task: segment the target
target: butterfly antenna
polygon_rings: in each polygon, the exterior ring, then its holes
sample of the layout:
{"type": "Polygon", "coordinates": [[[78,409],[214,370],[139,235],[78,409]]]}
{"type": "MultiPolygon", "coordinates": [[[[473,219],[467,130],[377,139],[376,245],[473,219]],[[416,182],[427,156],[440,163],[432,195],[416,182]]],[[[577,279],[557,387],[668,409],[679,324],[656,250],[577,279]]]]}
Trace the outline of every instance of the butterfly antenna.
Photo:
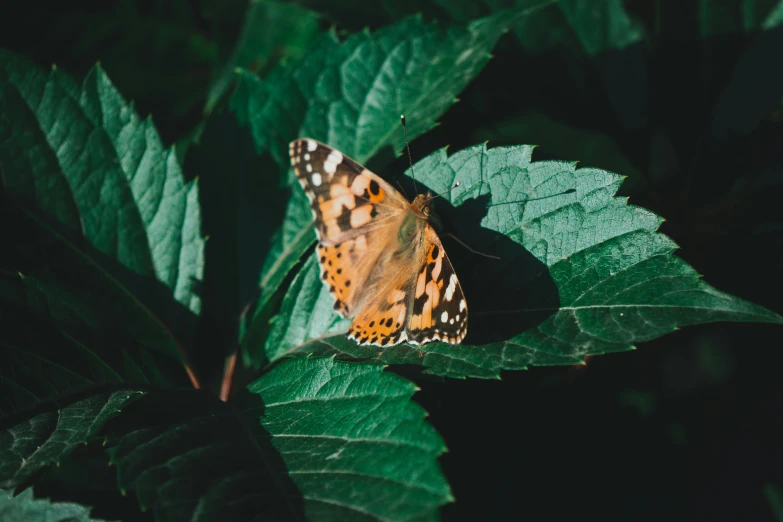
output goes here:
{"type": "Polygon", "coordinates": [[[416,186],[415,176],[410,149],[409,143],[407,138],[407,134],[406,121],[404,114],[401,114],[401,122],[404,134],[404,140],[405,138],[407,152],[411,169],[412,177],[414,188],[414,192],[418,194],[418,190],[416,186]]]}
{"type": "Polygon", "coordinates": [[[431,201],[439,197],[441,197],[449,193],[453,190],[460,186],[461,184],[458,180],[451,188],[443,192],[432,197],[430,200],[431,201]]]}

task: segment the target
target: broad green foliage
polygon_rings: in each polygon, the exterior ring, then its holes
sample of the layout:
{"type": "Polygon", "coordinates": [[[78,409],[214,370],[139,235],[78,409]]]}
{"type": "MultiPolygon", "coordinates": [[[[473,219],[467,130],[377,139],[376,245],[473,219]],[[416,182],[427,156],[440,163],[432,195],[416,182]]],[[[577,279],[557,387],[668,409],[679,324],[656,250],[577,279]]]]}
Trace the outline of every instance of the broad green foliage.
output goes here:
{"type": "Polygon", "coordinates": [[[72,403],[66,406],[37,414],[22,422],[11,427],[0,429],[0,488],[11,489],[23,483],[37,472],[59,461],[72,452],[76,446],[92,440],[107,421],[116,416],[126,405],[139,397],[140,393],[133,390],[122,390],[118,391],[96,394],[72,403]]]}
{"type": "Polygon", "coordinates": [[[200,210],[197,203],[197,184],[185,182],[173,151],[163,147],[151,121],[141,119],[119,94],[99,67],[93,68],[80,87],[57,69],[45,74],[13,54],[3,51],[0,55],[0,102],[3,114],[0,132],[5,136],[0,151],[5,186],[30,210],[37,208],[63,222],[75,233],[80,234],[98,250],[138,275],[154,277],[169,288],[176,301],[197,312],[201,304],[193,291],[193,280],[201,279],[203,240],[200,236],[200,210]],[[31,151],[25,155],[18,154],[19,150],[31,151]]]}
{"type": "Polygon", "coordinates": [[[425,412],[410,400],[415,385],[393,374],[383,372],[381,365],[344,363],[326,357],[289,359],[273,368],[228,405],[196,391],[152,393],[132,406],[119,425],[111,426],[108,436],[116,445],[109,451],[122,489],[135,492],[142,505],[153,511],[158,520],[243,520],[277,516],[289,520],[404,520],[431,515],[436,508],[452,499],[436,460],[446,448],[438,435],[424,420],[425,412]]]}
{"type": "MultiPolygon", "coordinates": [[[[623,351],[687,325],[719,321],[783,323],[779,315],[713,288],[674,253],[678,245],[658,231],[662,218],[617,196],[624,176],[652,172],[657,159],[650,135],[672,141],[668,109],[649,114],[647,66],[666,54],[644,53],[643,41],[656,46],[620,0],[534,2],[530,0],[430,1],[420,6],[424,14],[344,36],[338,12],[351,15],[353,0],[320,8],[317,1],[253,0],[223,46],[206,36],[206,26],[232,27],[231,7],[204,6],[189,33],[204,59],[221,55],[215,71],[192,71],[193,86],[182,90],[180,107],[203,106],[208,119],[188,125],[186,176],[174,150],[164,147],[151,119],[142,119],[96,64],[79,84],[56,68],[45,72],[8,51],[0,50],[0,266],[0,415],[0,490],[48,485],[90,475],[80,457],[117,476],[117,488],[157,521],[266,520],[437,521],[440,507],[454,500],[438,463],[446,445],[412,397],[417,386],[385,369],[385,364],[411,365],[440,376],[498,378],[502,371],[538,365],[581,364],[586,356],[623,351]],[[479,143],[488,136],[511,143],[540,142],[552,153],[619,173],[558,161],[532,161],[533,146],[473,146],[449,154],[439,149],[414,165],[419,189],[446,193],[435,202],[438,230],[466,294],[470,316],[468,339],[461,345],[362,347],[343,337],[349,321],[338,318],[311,251],[315,240],[311,210],[289,167],[288,142],[305,136],[323,141],[380,173],[405,147],[399,116],[405,113],[411,141],[429,132],[486,65],[499,39],[508,31],[517,33],[500,52],[519,56],[525,83],[509,82],[506,91],[520,106],[492,105],[483,92],[469,92],[470,109],[494,114],[464,131],[462,142],[479,143]],[[229,402],[214,397],[218,379],[203,378],[204,390],[184,389],[188,369],[217,362],[239,345],[247,368],[240,368],[229,402]],[[584,126],[563,114],[606,91],[584,126]],[[558,77],[527,66],[549,60],[570,70],[558,77]],[[557,90],[573,101],[532,95],[558,83],[557,90]],[[337,26],[322,32],[324,18],[337,26]],[[469,249],[446,236],[453,232],[469,249]],[[618,62],[632,67],[618,75],[618,62]]],[[[703,0],[692,8],[693,30],[707,36],[756,32],[723,90],[716,88],[705,99],[718,98],[715,111],[698,123],[727,138],[753,131],[780,101],[779,79],[757,63],[770,63],[783,11],[781,0],[703,0]]],[[[0,520],[90,521],[88,508],[33,499],[31,489],[14,498],[0,494],[0,520]]],[[[383,1],[370,25],[410,12],[415,3],[383,1]]],[[[780,487],[770,483],[763,493],[777,514],[780,487]]],[[[707,154],[688,145],[673,151],[685,171],[685,156],[707,154]]],[[[122,23],[99,28],[97,42],[122,23]]],[[[147,86],[168,76],[136,77],[147,86]]],[[[630,394],[647,420],[654,414],[630,394]]],[[[722,379],[732,367],[711,364],[722,379]]],[[[678,52],[672,43],[653,51],[678,52]]],[[[125,13],[138,13],[129,1],[125,13]]]]}
{"type": "Polygon", "coordinates": [[[615,174],[597,169],[576,169],[574,164],[554,161],[531,162],[532,146],[488,148],[479,145],[448,156],[444,150],[436,152],[414,165],[418,181],[438,194],[460,180],[461,186],[444,197],[451,204],[440,203],[439,208],[454,233],[476,250],[501,257],[495,260],[469,254],[458,244],[445,238],[444,243],[455,266],[469,303],[470,319],[468,337],[463,345],[429,344],[422,349],[406,345],[380,350],[376,347],[361,347],[332,332],[345,330],[347,322],[337,323],[332,307],[333,299],[319,279],[317,264],[312,256],[288,291],[265,349],[270,361],[291,353],[336,353],[361,358],[377,358],[386,363],[423,364],[429,372],[456,377],[497,377],[502,369],[521,369],[530,365],[579,364],[585,356],[632,349],[636,343],[659,337],[683,325],[720,321],[783,322],[783,318],[763,308],[718,291],[701,281],[699,275],[673,253],[677,245],[657,231],[661,218],[614,196],[623,178],[615,174]]]}
{"type": "Polygon", "coordinates": [[[102,522],[102,519],[90,518],[90,508],[73,503],[59,502],[53,502],[43,499],[34,499],[32,490],[28,489],[16,496],[12,497],[0,491],[0,520],[12,522],[34,521],[39,522],[102,522]]]}
{"type": "Polygon", "coordinates": [[[783,3],[779,0],[733,0],[729,1],[699,0],[699,27],[702,34],[706,36],[716,36],[720,35],[753,32],[771,29],[783,22],[783,3]]]}
{"type": "Polygon", "coordinates": [[[318,34],[318,14],[294,4],[272,0],[254,0],[249,3],[245,14],[243,26],[231,54],[219,70],[209,90],[205,111],[209,112],[214,108],[229,87],[235,75],[235,68],[240,67],[255,71],[267,69],[273,62],[282,58],[299,58],[304,54],[318,34]]]}
{"type": "Polygon", "coordinates": [[[579,158],[579,163],[583,165],[599,166],[604,169],[623,174],[626,178],[623,183],[622,190],[625,195],[638,193],[645,185],[643,176],[637,167],[633,164],[614,140],[609,136],[601,132],[576,129],[563,124],[539,112],[531,112],[494,125],[490,128],[479,129],[472,135],[474,143],[488,142],[494,144],[508,142],[512,137],[522,143],[535,143],[542,150],[561,158],[579,158]]]}
{"type": "MultiPolygon", "coordinates": [[[[164,148],[150,120],[141,120],[115,89],[99,66],[92,69],[80,86],[55,68],[48,75],[10,52],[0,51],[0,158],[4,187],[14,204],[7,214],[16,226],[1,231],[6,254],[0,259],[5,287],[17,287],[19,275],[29,290],[3,292],[6,303],[27,308],[30,295],[47,306],[38,306],[39,314],[50,315],[73,337],[73,327],[114,329],[146,346],[178,359],[185,357],[169,330],[191,312],[199,312],[200,299],[195,289],[202,275],[204,242],[201,236],[197,183],[186,183],[173,151],[164,148]]],[[[34,357],[47,350],[42,344],[13,347],[34,357]]],[[[75,335],[78,342],[95,349],[82,335],[75,335]]],[[[115,346],[125,342],[114,339],[115,346]]]]}
{"type": "MultiPolygon", "coordinates": [[[[59,394],[96,385],[129,382],[133,383],[166,385],[184,379],[180,366],[173,360],[142,346],[123,335],[116,323],[105,321],[95,307],[72,287],[62,287],[25,277],[0,273],[0,369],[0,414],[7,414],[59,394]],[[102,333],[102,326],[110,329],[102,333]],[[118,330],[110,331],[116,325],[118,330]]],[[[84,285],[80,291],[96,291],[84,285]]]]}
{"type": "MultiPolygon", "coordinates": [[[[528,12],[501,12],[465,26],[444,27],[424,22],[418,17],[411,17],[372,33],[358,33],[340,42],[334,32],[326,33],[300,61],[277,68],[264,81],[247,72],[240,73],[238,86],[230,104],[241,121],[249,123],[258,149],[268,151],[283,171],[289,171],[288,144],[294,139],[306,136],[328,143],[361,163],[383,151],[389,156],[400,152],[405,143],[400,124],[400,114],[405,114],[409,122],[408,135],[412,139],[432,128],[458,94],[489,60],[489,52],[502,34],[528,12]]],[[[263,293],[250,317],[257,317],[256,328],[264,327],[265,316],[260,313],[293,267],[316,238],[309,226],[311,213],[306,200],[296,187],[287,210],[281,231],[261,272],[260,283],[263,293]]],[[[261,356],[253,346],[246,346],[250,352],[250,362],[257,362],[261,356]]]]}
{"type": "Polygon", "coordinates": [[[763,493],[765,497],[776,522],[780,522],[783,521],[783,489],[778,485],[770,483],[765,486],[763,490],[763,493]]]}
{"type": "Polygon", "coordinates": [[[456,19],[469,19],[479,15],[486,10],[493,12],[505,9],[542,7],[534,16],[520,21],[514,28],[514,33],[527,51],[534,53],[560,46],[565,46],[593,57],[605,51],[621,49],[641,41],[644,35],[643,28],[629,16],[623,5],[622,0],[594,0],[590,2],[583,2],[579,0],[558,0],[548,4],[539,0],[488,0],[460,2],[437,0],[438,5],[456,19]]]}
{"type": "Polygon", "coordinates": [[[432,128],[438,117],[455,102],[455,97],[489,60],[489,52],[496,42],[524,13],[502,12],[464,26],[442,26],[424,22],[418,17],[411,17],[372,33],[364,32],[353,35],[340,43],[334,30],[323,35],[301,59],[292,64],[277,67],[264,81],[247,72],[240,73],[238,88],[230,103],[242,120],[249,124],[259,149],[269,150],[282,169],[289,166],[288,145],[293,139],[306,136],[326,142],[358,161],[365,162],[387,146],[396,154],[405,146],[399,123],[400,114],[405,114],[409,121],[408,134],[412,139],[432,128]]]}

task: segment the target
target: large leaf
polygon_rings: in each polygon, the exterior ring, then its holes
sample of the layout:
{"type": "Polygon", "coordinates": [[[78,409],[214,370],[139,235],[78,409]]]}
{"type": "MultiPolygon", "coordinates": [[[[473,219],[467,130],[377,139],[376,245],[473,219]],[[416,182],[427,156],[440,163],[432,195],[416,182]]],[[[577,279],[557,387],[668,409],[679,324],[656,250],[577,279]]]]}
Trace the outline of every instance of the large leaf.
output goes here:
{"type": "Polygon", "coordinates": [[[123,323],[123,329],[143,343],[179,359],[185,357],[162,320],[173,326],[187,321],[201,308],[196,286],[203,270],[203,240],[201,236],[197,183],[185,183],[173,151],[164,149],[150,120],[140,120],[132,106],[124,101],[98,66],[92,70],[81,87],[54,68],[48,75],[11,53],[0,51],[0,158],[4,186],[11,204],[4,212],[15,224],[1,230],[9,254],[0,261],[9,272],[17,272],[40,281],[40,291],[66,287],[71,300],[82,300],[75,316],[90,310],[102,319],[96,324],[123,323]]]}
{"type": "Polygon", "coordinates": [[[625,195],[635,194],[645,187],[643,176],[618,145],[617,141],[610,136],[599,131],[589,131],[572,127],[538,112],[529,112],[476,130],[471,137],[474,143],[490,142],[497,146],[516,143],[536,143],[545,153],[553,155],[558,158],[580,158],[580,163],[597,167],[615,172],[622,172],[627,178],[624,182],[622,188],[625,195]]]}
{"type": "Polygon", "coordinates": [[[135,491],[142,505],[153,510],[158,520],[245,520],[277,517],[288,520],[404,520],[432,515],[438,507],[452,499],[436,459],[445,450],[442,440],[424,420],[425,411],[410,400],[415,385],[397,376],[383,372],[380,365],[347,363],[328,358],[296,358],[277,365],[228,405],[197,391],[151,393],[133,405],[109,430],[110,439],[118,442],[110,451],[122,490],[135,491]]]}
{"type": "MultiPolygon", "coordinates": [[[[99,67],[94,68],[87,76],[81,89],[55,68],[48,76],[10,53],[3,52],[0,56],[6,91],[14,105],[18,105],[17,93],[28,109],[8,107],[11,117],[16,117],[17,128],[8,131],[11,141],[4,150],[5,182],[8,189],[19,196],[28,198],[49,214],[60,218],[59,208],[69,204],[76,209],[82,234],[100,251],[116,259],[124,266],[142,275],[153,275],[168,287],[179,301],[194,310],[198,311],[198,298],[193,294],[192,279],[200,277],[202,241],[199,234],[200,222],[196,184],[185,184],[173,151],[164,149],[150,120],[141,120],[115,89],[99,67]],[[41,147],[46,169],[40,168],[36,157],[28,154],[14,160],[12,146],[20,142],[29,150],[41,147]],[[31,128],[36,121],[39,127],[31,128]]],[[[75,217],[65,223],[74,226],[75,217]]]]}
{"type": "MultiPolygon", "coordinates": [[[[92,69],[80,88],[55,68],[48,75],[11,53],[0,51],[0,78],[5,83],[4,94],[16,105],[22,97],[23,107],[5,107],[11,112],[4,125],[20,125],[3,131],[10,136],[1,159],[12,167],[5,167],[4,182],[9,190],[37,205],[48,214],[60,217],[58,209],[65,205],[78,214],[78,229],[92,245],[127,268],[142,275],[152,275],[168,287],[178,301],[197,312],[199,307],[198,297],[193,293],[193,279],[199,279],[202,267],[203,240],[200,236],[200,219],[196,183],[186,184],[174,152],[164,148],[150,120],[142,120],[121,96],[98,66],[92,69]],[[38,147],[45,158],[45,168],[39,168],[37,157],[29,153],[20,158],[16,144],[27,145],[27,152],[38,147]]],[[[66,224],[76,227],[72,216],[66,224]]]]}
{"type": "Polygon", "coordinates": [[[45,499],[34,499],[32,490],[26,490],[14,498],[0,491],[0,520],[16,522],[32,521],[41,522],[101,522],[102,519],[90,518],[90,508],[73,503],[59,502],[52,502],[45,499]]]}
{"type": "Polygon", "coordinates": [[[783,3],[779,0],[699,0],[699,28],[702,36],[712,36],[753,32],[771,29],[783,22],[783,3]]]}
{"type": "Polygon", "coordinates": [[[166,385],[174,383],[186,384],[186,377],[177,361],[145,346],[129,335],[125,335],[119,323],[107,321],[86,294],[105,290],[87,285],[77,288],[46,283],[31,277],[0,272],[0,409],[1,416],[66,392],[96,385],[127,383],[166,385]]]}
{"type": "MultiPolygon", "coordinates": [[[[536,16],[520,21],[514,28],[514,32],[526,50],[533,53],[542,51],[558,46],[564,46],[593,57],[605,51],[622,49],[630,45],[641,41],[644,35],[642,27],[630,17],[623,5],[622,0],[595,0],[591,2],[582,2],[578,0],[558,0],[539,12],[536,16]]],[[[511,8],[529,8],[541,4],[540,0],[490,0],[459,2],[450,2],[446,0],[436,0],[440,6],[456,19],[468,19],[478,16],[487,11],[493,12],[511,8]]]]}
{"type": "Polygon", "coordinates": [[[61,460],[78,446],[92,440],[107,421],[118,414],[122,408],[140,396],[140,392],[132,390],[120,390],[118,391],[97,393],[63,406],[53,403],[49,407],[42,405],[46,410],[35,414],[20,422],[14,417],[8,417],[3,422],[4,426],[0,427],[0,488],[13,488],[25,482],[41,470],[61,460]]]}
{"type": "Polygon", "coordinates": [[[585,356],[633,349],[636,343],[653,339],[686,325],[718,321],[783,322],[779,315],[708,286],[687,263],[672,255],[677,246],[665,235],[655,232],[662,220],[654,214],[614,196],[623,177],[595,168],[576,169],[573,163],[551,161],[531,162],[532,146],[488,148],[476,145],[448,157],[443,149],[415,164],[418,181],[437,193],[446,190],[458,180],[462,185],[443,198],[451,204],[438,206],[449,229],[478,251],[502,257],[499,261],[468,254],[460,245],[446,239],[444,243],[454,264],[469,303],[470,320],[468,337],[464,345],[428,344],[422,349],[406,345],[389,348],[362,347],[332,332],[345,328],[332,311],[332,298],[319,279],[317,264],[312,256],[287,293],[266,347],[270,361],[292,353],[336,353],[359,358],[376,358],[387,363],[412,363],[424,365],[429,372],[445,375],[495,377],[504,369],[521,369],[530,365],[579,364],[585,356]]]}
{"type": "Polygon", "coordinates": [[[288,58],[296,59],[302,56],[318,33],[318,15],[298,5],[271,0],[252,0],[247,7],[242,28],[233,49],[228,58],[217,73],[209,90],[205,111],[211,113],[235,77],[235,68],[240,67],[255,71],[263,71],[276,61],[288,58]]]}
{"type": "MultiPolygon", "coordinates": [[[[269,151],[282,170],[289,171],[288,145],[293,139],[306,136],[328,143],[360,162],[365,162],[385,149],[387,157],[400,152],[405,144],[399,116],[404,113],[409,121],[408,134],[411,139],[431,129],[439,118],[455,101],[455,96],[477,75],[489,58],[489,52],[502,34],[528,12],[501,12],[465,26],[442,27],[424,22],[418,17],[412,17],[372,33],[356,33],[341,43],[333,31],[323,36],[302,59],[289,66],[280,66],[263,81],[248,72],[241,73],[237,90],[230,102],[241,121],[248,122],[258,149],[269,151]]],[[[262,270],[260,281],[262,295],[250,317],[262,317],[265,305],[315,238],[308,225],[312,217],[305,197],[295,192],[290,202],[281,233],[262,270]]],[[[254,344],[247,347],[253,361],[262,358],[254,344]]],[[[255,328],[264,328],[264,320],[258,320],[255,328]]]]}

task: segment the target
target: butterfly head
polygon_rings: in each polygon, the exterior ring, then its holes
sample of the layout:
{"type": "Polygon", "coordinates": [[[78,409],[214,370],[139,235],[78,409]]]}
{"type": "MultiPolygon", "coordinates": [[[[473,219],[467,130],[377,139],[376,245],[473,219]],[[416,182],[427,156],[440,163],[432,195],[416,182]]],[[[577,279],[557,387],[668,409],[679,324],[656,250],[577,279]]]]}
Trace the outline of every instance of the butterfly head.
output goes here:
{"type": "Polygon", "coordinates": [[[414,200],[413,205],[424,217],[428,218],[432,215],[433,209],[433,203],[434,195],[430,190],[425,194],[419,194],[414,200]]]}

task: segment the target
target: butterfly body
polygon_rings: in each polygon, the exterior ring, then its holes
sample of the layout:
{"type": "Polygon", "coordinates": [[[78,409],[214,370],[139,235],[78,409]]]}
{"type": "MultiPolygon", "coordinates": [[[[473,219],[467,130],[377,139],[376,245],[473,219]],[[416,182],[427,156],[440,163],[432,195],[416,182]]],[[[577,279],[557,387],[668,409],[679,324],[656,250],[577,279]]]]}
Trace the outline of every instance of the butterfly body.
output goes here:
{"type": "Polygon", "coordinates": [[[432,193],[420,194],[411,202],[384,180],[333,148],[311,139],[299,139],[290,144],[291,161],[298,179],[310,202],[319,243],[317,253],[323,281],[335,299],[335,310],[344,317],[354,317],[347,336],[360,344],[389,346],[405,342],[420,344],[438,340],[454,344],[461,343],[467,332],[467,305],[456,275],[430,222],[433,205],[432,193]]]}

